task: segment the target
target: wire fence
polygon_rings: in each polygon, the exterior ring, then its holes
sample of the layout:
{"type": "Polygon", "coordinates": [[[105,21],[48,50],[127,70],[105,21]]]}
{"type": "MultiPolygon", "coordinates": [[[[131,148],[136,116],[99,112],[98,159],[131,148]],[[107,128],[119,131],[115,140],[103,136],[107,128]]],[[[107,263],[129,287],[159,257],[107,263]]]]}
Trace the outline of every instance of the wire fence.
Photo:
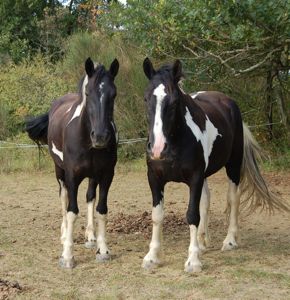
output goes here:
{"type": "MultiPolygon", "coordinates": [[[[45,145],[29,144],[19,143],[4,141],[0,141],[0,149],[6,149],[25,148],[49,148],[47,147],[49,146],[45,145]]],[[[136,138],[134,139],[122,139],[118,141],[118,145],[131,144],[147,141],[147,138],[136,138]]]]}
{"type": "MultiPolygon", "coordinates": [[[[4,149],[27,148],[27,149],[32,148],[48,148],[48,146],[46,145],[28,144],[22,143],[18,143],[6,141],[1,141],[0,139],[0,149],[4,149]]],[[[146,141],[148,139],[146,138],[135,138],[131,139],[121,139],[118,141],[118,145],[128,145],[146,141]]],[[[282,118],[279,122],[267,123],[251,125],[248,125],[249,128],[253,128],[270,126],[273,125],[281,124],[283,123],[282,118]]]]}

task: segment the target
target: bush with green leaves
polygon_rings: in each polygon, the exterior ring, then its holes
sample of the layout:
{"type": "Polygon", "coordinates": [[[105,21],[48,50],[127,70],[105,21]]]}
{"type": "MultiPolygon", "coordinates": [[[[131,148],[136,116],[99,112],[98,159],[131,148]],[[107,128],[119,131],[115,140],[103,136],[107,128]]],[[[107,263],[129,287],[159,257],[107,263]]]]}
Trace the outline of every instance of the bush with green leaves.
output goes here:
{"type": "Polygon", "coordinates": [[[70,82],[65,80],[58,72],[55,66],[47,62],[41,55],[35,56],[33,61],[26,61],[19,65],[9,64],[1,67],[0,76],[0,123],[2,126],[0,134],[0,139],[11,137],[16,135],[23,130],[23,124],[26,117],[30,115],[36,115],[47,111],[52,101],[69,90],[70,86],[70,82]]]}

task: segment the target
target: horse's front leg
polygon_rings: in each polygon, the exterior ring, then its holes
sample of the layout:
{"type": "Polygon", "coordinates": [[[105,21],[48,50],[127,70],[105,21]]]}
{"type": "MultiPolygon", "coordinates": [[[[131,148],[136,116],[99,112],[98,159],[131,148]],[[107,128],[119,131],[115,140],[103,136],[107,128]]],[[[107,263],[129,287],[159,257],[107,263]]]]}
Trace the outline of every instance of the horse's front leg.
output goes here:
{"type": "Polygon", "coordinates": [[[144,257],[142,266],[146,269],[149,269],[156,266],[160,264],[159,254],[161,246],[162,226],[163,221],[164,217],[164,207],[163,209],[164,202],[163,198],[164,192],[164,184],[161,184],[154,174],[148,171],[148,179],[152,195],[153,202],[152,215],[153,226],[152,233],[152,238],[150,244],[149,251],[145,257],[144,257]]]}
{"type": "Polygon", "coordinates": [[[197,230],[199,225],[200,219],[200,215],[199,208],[202,189],[203,183],[203,174],[194,174],[192,181],[190,185],[190,198],[187,213],[187,221],[189,225],[190,233],[190,243],[188,251],[188,258],[185,264],[185,272],[200,272],[202,265],[199,258],[200,252],[197,236],[197,230]]]}
{"type": "Polygon", "coordinates": [[[73,268],[75,265],[73,254],[73,234],[74,224],[77,217],[79,211],[77,203],[77,195],[79,182],[77,182],[74,178],[66,176],[66,182],[65,184],[67,189],[68,199],[68,204],[66,217],[66,221],[67,225],[66,230],[65,239],[63,243],[63,250],[62,255],[59,262],[60,267],[65,268],[73,268]]]}
{"type": "Polygon", "coordinates": [[[101,180],[99,186],[99,199],[98,204],[96,209],[97,213],[98,230],[97,243],[97,250],[96,259],[101,262],[106,261],[110,259],[110,253],[106,240],[107,215],[108,211],[107,204],[107,198],[109,189],[113,178],[114,172],[115,171],[113,171],[105,175],[101,180]]]}
{"type": "Polygon", "coordinates": [[[90,178],[87,192],[86,196],[87,202],[87,226],[85,234],[85,236],[87,240],[85,244],[86,249],[87,248],[95,248],[97,244],[96,233],[95,223],[94,218],[94,214],[96,198],[96,192],[97,184],[98,184],[97,180],[90,178]]]}

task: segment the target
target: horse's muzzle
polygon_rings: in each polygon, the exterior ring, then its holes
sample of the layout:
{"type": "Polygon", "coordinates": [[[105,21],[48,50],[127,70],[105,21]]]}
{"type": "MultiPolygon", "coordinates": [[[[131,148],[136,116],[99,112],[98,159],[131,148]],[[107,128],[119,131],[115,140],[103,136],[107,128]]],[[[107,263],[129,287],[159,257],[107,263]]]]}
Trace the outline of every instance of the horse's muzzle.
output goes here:
{"type": "Polygon", "coordinates": [[[157,153],[153,151],[152,150],[152,145],[149,141],[147,145],[147,153],[148,155],[151,160],[165,160],[169,151],[169,148],[167,143],[164,144],[164,147],[162,151],[157,153]]]}
{"type": "Polygon", "coordinates": [[[95,135],[93,131],[91,134],[91,138],[92,146],[93,148],[98,149],[106,148],[108,146],[110,139],[110,134],[103,134],[95,135]]]}

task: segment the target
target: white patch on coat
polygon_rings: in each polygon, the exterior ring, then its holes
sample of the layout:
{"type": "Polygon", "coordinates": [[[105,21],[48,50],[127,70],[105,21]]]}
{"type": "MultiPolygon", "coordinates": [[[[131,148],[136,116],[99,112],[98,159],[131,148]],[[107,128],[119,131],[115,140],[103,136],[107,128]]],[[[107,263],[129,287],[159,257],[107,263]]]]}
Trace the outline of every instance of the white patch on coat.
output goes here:
{"type": "Polygon", "coordinates": [[[209,159],[213,146],[214,143],[217,137],[217,136],[221,136],[223,135],[219,134],[217,129],[209,119],[207,115],[206,114],[205,130],[202,132],[198,125],[194,122],[190,113],[188,107],[186,107],[186,111],[185,118],[187,126],[190,128],[198,143],[200,141],[202,145],[205,163],[205,169],[206,169],[208,165],[209,159]]]}
{"type": "Polygon", "coordinates": [[[115,124],[114,121],[111,121],[111,124],[113,128],[115,135],[116,143],[120,142],[119,141],[119,137],[117,129],[115,124]]]}
{"type": "Polygon", "coordinates": [[[65,112],[67,115],[68,111],[69,113],[70,111],[72,108],[72,107],[71,105],[68,110],[67,108],[67,111],[65,112]]]}
{"type": "Polygon", "coordinates": [[[68,123],[68,126],[72,120],[80,116],[82,111],[86,104],[86,87],[88,83],[88,76],[86,75],[83,82],[82,91],[82,101],[76,108],[74,113],[72,117],[68,123]]]}
{"type": "Polygon", "coordinates": [[[153,131],[154,139],[154,144],[152,148],[153,157],[155,158],[159,158],[162,151],[163,151],[166,141],[162,128],[163,126],[163,122],[161,116],[161,111],[162,103],[164,99],[167,94],[165,92],[165,85],[161,84],[154,90],[153,95],[156,96],[156,109],[155,114],[153,131]]]}
{"type": "Polygon", "coordinates": [[[57,149],[54,143],[52,141],[52,152],[56,155],[63,161],[63,152],[57,149]]]}
{"type": "Polygon", "coordinates": [[[198,91],[198,92],[191,94],[190,95],[192,99],[195,99],[197,95],[207,92],[205,91],[198,91]]]}

